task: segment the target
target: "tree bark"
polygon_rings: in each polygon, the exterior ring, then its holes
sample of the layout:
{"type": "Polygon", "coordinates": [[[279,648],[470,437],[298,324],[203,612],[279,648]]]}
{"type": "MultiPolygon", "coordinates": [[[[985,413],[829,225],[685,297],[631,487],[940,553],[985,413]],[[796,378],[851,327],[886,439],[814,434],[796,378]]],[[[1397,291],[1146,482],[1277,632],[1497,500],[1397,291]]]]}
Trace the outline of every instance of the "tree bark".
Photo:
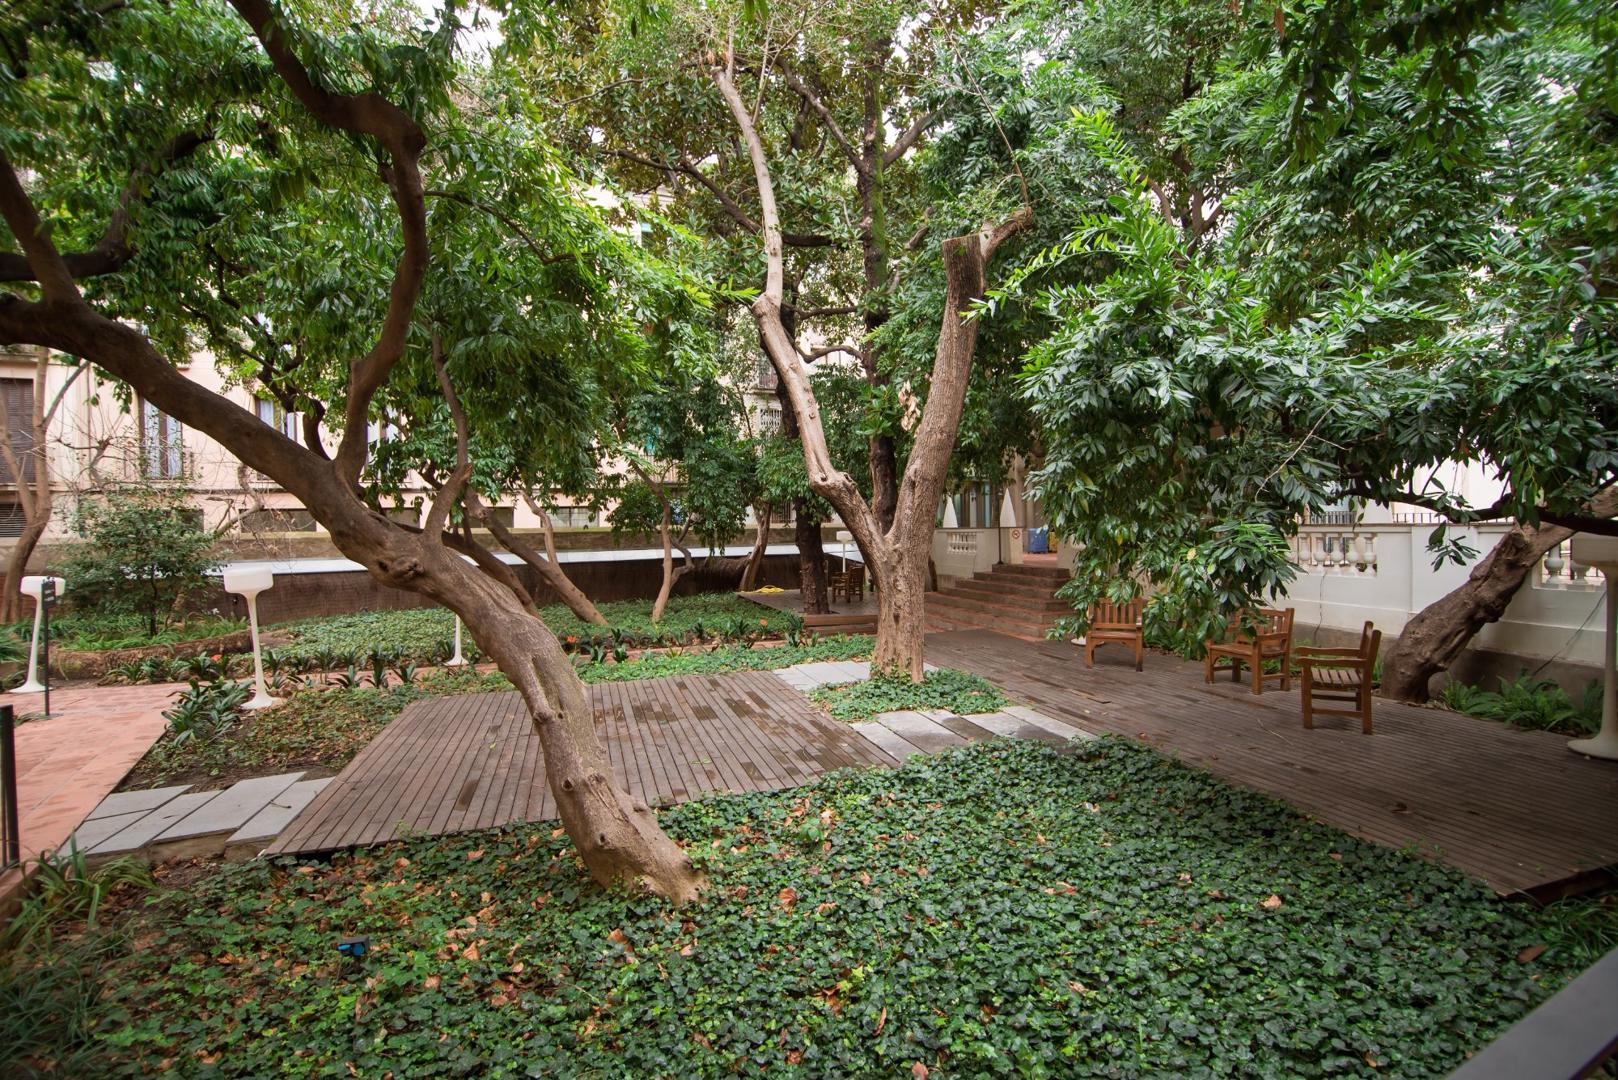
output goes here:
{"type": "Polygon", "coordinates": [[[28,521],[7,559],[4,582],[4,595],[0,602],[0,623],[17,623],[32,613],[24,610],[23,596],[20,590],[21,579],[26,573],[27,565],[41,538],[48,522],[48,508],[46,516],[38,520],[28,521]]]}
{"type": "MultiPolygon", "coordinates": [[[[1503,536],[1492,551],[1472,569],[1465,583],[1411,617],[1384,661],[1380,694],[1397,700],[1419,703],[1429,700],[1431,678],[1449,668],[1482,627],[1499,620],[1520,588],[1554,546],[1571,538],[1574,530],[1552,525],[1531,526],[1519,524],[1503,536]]],[[[1590,503],[1590,514],[1604,518],[1618,511],[1618,494],[1609,488],[1590,503]]]]}
{"type": "Polygon", "coordinates": [[[1024,229],[1033,217],[1026,205],[997,225],[943,241],[942,252],[947,289],[927,401],[915,430],[914,446],[901,477],[891,526],[885,527],[876,509],[864,500],[852,478],[832,463],[819,411],[803,359],[782,320],[784,275],[781,230],[768,163],[753,117],[735,84],[733,56],[710,71],[748,148],[758,188],[766,259],[766,285],[752,307],[764,344],[797,420],[811,488],[834,506],[858,544],[879,596],[878,636],[872,671],[906,674],[913,682],[922,680],[925,625],[925,567],[950,456],[957,434],[980,324],[965,315],[986,290],[987,264],[1004,241],[1024,229]]]}
{"type": "Polygon", "coordinates": [[[826,566],[826,558],[822,541],[821,522],[808,513],[809,499],[799,498],[794,501],[794,536],[800,559],[800,585],[804,614],[826,614],[830,612],[826,566]]]}

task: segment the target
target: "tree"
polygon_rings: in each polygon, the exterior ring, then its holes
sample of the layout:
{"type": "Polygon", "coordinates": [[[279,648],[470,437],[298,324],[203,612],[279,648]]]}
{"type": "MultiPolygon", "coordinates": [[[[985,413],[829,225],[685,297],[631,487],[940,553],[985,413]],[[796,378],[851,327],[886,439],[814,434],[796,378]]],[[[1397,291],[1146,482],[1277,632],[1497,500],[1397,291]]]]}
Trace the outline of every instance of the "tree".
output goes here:
{"type": "MultiPolygon", "coordinates": [[[[1153,174],[1154,131],[1130,133],[1099,113],[1075,121],[1113,176],[1111,206],[1029,265],[1063,282],[1039,291],[1038,307],[1058,317],[1058,332],[1032,349],[1025,391],[1043,427],[1047,459],[1035,476],[1056,530],[1084,546],[1070,595],[1079,608],[1104,591],[1158,586],[1148,614],[1161,639],[1193,649],[1228,609],[1282,589],[1291,575],[1286,538],[1305,514],[1343,496],[1423,505],[1460,524],[1503,515],[1523,522],[1611,531],[1599,500],[1614,478],[1618,389],[1612,384],[1611,275],[1603,269],[1613,226],[1593,209],[1610,190],[1612,169],[1573,167],[1571,161],[1608,161],[1597,30],[1562,9],[1536,25],[1531,47],[1479,40],[1476,83],[1450,100],[1456,123],[1412,131],[1409,119],[1435,65],[1432,42],[1408,55],[1357,57],[1352,108],[1333,118],[1316,150],[1292,137],[1297,90],[1271,25],[1254,18],[1229,34],[1222,73],[1169,113],[1159,126],[1196,175],[1217,176],[1229,211],[1215,230],[1197,230],[1153,174]],[[1448,461],[1482,461],[1500,477],[1502,496],[1490,506],[1470,506],[1432,478],[1448,461]],[[1561,97],[1546,89],[1546,77],[1577,90],[1561,97]]],[[[1501,592],[1498,577],[1447,610],[1452,629],[1427,641],[1465,641],[1501,592]]],[[[1441,527],[1430,544],[1440,556],[1465,556],[1460,539],[1441,527]]],[[[1484,576],[1516,572],[1517,556],[1490,561],[1484,576]]],[[[1154,14],[1120,3],[1121,17],[1151,20],[1154,14]]]]}
{"type": "Polygon", "coordinates": [[[211,553],[216,539],[192,518],[187,491],[174,487],[150,485],[121,485],[96,497],[81,500],[75,515],[75,530],[85,542],[67,558],[62,571],[73,584],[72,603],[78,609],[117,614],[135,613],[145,617],[149,634],[155,637],[171,620],[186,600],[207,585],[206,575],[219,565],[211,553]]]}
{"type": "MultiPolygon", "coordinates": [[[[0,210],[18,249],[5,263],[12,290],[0,298],[0,342],[42,345],[92,361],[174,418],[206,433],[303,502],[341,550],[386,584],[419,593],[455,611],[514,684],[533,717],[562,821],[597,881],[628,881],[678,901],[692,898],[703,881],[684,852],[659,829],[653,812],[617,786],[595,731],[589,698],[556,640],[485,549],[451,534],[449,520],[473,471],[469,451],[474,429],[494,417],[458,406],[455,385],[496,385],[514,373],[470,355],[449,359],[430,347],[417,308],[433,262],[436,190],[453,190],[477,204],[484,190],[521,185],[530,196],[523,228],[587,267],[612,234],[577,196],[582,186],[553,160],[542,170],[507,173],[503,155],[478,153],[479,139],[499,137],[499,116],[480,116],[454,92],[454,8],[435,27],[418,29],[408,10],[334,36],[295,24],[265,0],[232,0],[239,22],[207,3],[149,4],[138,1],[97,11],[37,9],[8,13],[9,56],[21,59],[0,91],[9,124],[0,141],[0,210]],[[394,523],[367,503],[360,486],[375,400],[408,355],[435,368],[455,429],[456,458],[419,529],[394,523]],[[288,379],[309,428],[301,444],[179,373],[164,352],[182,357],[194,337],[233,331],[271,351],[263,373],[288,379]],[[172,148],[181,138],[209,148],[174,169],[172,148]],[[84,242],[109,219],[119,243],[84,242]],[[323,420],[338,438],[329,455],[318,436],[323,420]]],[[[572,285],[608,293],[612,275],[593,275],[572,285]]],[[[684,284],[664,280],[660,292],[692,295],[684,284]]],[[[631,334],[621,304],[613,324],[631,334]]],[[[660,272],[641,258],[642,278],[660,272]]]]}

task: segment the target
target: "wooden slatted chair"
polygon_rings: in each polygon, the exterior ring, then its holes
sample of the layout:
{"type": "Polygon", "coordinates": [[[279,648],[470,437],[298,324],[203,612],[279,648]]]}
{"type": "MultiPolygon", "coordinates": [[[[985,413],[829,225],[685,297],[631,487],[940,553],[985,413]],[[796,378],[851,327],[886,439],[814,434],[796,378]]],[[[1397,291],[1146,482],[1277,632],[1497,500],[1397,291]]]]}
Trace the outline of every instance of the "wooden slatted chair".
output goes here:
{"type": "Polygon", "coordinates": [[[1298,647],[1297,654],[1300,669],[1303,728],[1313,729],[1315,714],[1360,716],[1364,734],[1373,732],[1372,706],[1375,665],[1380,645],[1381,631],[1374,629],[1372,622],[1366,621],[1359,646],[1351,648],[1298,647]],[[1353,708],[1316,706],[1318,700],[1352,702],[1353,708]]]}
{"type": "Polygon", "coordinates": [[[864,601],[865,566],[861,565],[854,565],[844,572],[833,573],[830,577],[828,586],[831,597],[834,601],[840,598],[849,602],[864,601]]]}
{"type": "Polygon", "coordinates": [[[1230,621],[1227,633],[1228,641],[1218,642],[1211,639],[1205,642],[1205,681],[1213,683],[1216,672],[1228,668],[1232,673],[1232,681],[1239,682],[1243,665],[1251,669],[1252,693],[1261,695],[1265,680],[1279,680],[1283,691],[1290,689],[1294,608],[1280,609],[1257,609],[1250,612],[1240,612],[1230,621]],[[1264,671],[1267,660],[1278,660],[1279,671],[1268,673],[1264,671]]]}
{"type": "Polygon", "coordinates": [[[1112,643],[1129,645],[1134,652],[1137,672],[1143,670],[1143,599],[1138,598],[1121,604],[1103,600],[1091,606],[1088,615],[1088,629],[1085,639],[1086,667],[1093,667],[1094,651],[1102,645],[1112,643]]]}

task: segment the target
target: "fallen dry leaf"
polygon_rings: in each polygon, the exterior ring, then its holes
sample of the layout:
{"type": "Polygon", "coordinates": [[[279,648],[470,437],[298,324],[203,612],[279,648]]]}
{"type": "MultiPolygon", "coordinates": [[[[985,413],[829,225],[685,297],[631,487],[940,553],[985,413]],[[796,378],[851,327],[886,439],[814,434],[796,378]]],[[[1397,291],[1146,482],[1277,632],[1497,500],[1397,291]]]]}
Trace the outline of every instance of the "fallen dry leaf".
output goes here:
{"type": "Polygon", "coordinates": [[[1267,898],[1261,902],[1261,906],[1268,910],[1274,910],[1280,908],[1283,902],[1278,895],[1272,894],[1267,898]]]}
{"type": "Polygon", "coordinates": [[[1534,944],[1523,948],[1518,954],[1516,958],[1518,963],[1526,964],[1536,959],[1546,951],[1547,946],[1543,944],[1534,944]]]}
{"type": "Polygon", "coordinates": [[[885,1026],[887,1011],[885,1005],[880,1012],[879,1018],[874,1030],[873,1034],[880,1035],[885,1026]]]}
{"type": "Polygon", "coordinates": [[[917,1062],[912,1065],[911,1072],[915,1080],[926,1080],[929,1074],[929,1070],[926,1065],[920,1062],[917,1062]]]}

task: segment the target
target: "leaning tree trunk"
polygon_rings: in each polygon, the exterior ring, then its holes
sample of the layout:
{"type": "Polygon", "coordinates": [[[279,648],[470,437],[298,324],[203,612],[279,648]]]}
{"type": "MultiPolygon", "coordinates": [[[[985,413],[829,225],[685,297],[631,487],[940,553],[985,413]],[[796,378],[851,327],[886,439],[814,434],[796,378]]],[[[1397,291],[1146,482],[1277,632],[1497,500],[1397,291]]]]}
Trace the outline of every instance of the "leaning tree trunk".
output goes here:
{"type": "Polygon", "coordinates": [[[1501,538],[1493,550],[1472,569],[1465,583],[1428,606],[1409,620],[1386,658],[1382,671],[1381,693],[1388,698],[1417,703],[1429,700],[1431,677],[1448,669],[1481,628],[1500,619],[1518,590],[1551,548],[1572,536],[1572,530],[1554,526],[1533,527],[1519,524],[1501,538]]]}
{"type": "Polygon", "coordinates": [[[765,504],[757,516],[758,525],[753,549],[749,555],[743,569],[739,586],[740,591],[749,592],[755,589],[766,556],[772,517],[772,506],[765,504]]]}
{"type": "Polygon", "coordinates": [[[429,541],[411,545],[413,550],[399,551],[397,543],[380,546],[373,539],[340,535],[334,529],[333,538],[343,553],[362,562],[383,582],[427,595],[459,613],[476,642],[511,680],[531,714],[544,757],[546,777],[563,824],[593,878],[604,885],[626,880],[681,904],[695,897],[705,882],[683,850],[661,831],[649,806],[614,784],[607,756],[597,733],[589,695],[557,639],[512,591],[465,562],[447,548],[429,541]]]}

